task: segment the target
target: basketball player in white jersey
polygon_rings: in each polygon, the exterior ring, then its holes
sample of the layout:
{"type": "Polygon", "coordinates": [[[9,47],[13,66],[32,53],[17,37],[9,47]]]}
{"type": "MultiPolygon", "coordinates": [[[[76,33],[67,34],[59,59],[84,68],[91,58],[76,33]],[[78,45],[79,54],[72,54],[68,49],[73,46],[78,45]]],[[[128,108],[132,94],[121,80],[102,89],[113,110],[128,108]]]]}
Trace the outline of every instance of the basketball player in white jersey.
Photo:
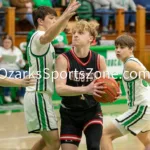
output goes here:
{"type": "Polygon", "coordinates": [[[58,150],[60,146],[59,141],[58,129],[57,124],[57,119],[53,109],[52,102],[51,98],[53,93],[53,81],[52,77],[55,61],[54,62],[55,57],[54,48],[50,42],[65,28],[70,18],[74,15],[76,10],[80,5],[79,3],[74,0],[70,4],[64,13],[56,20],[56,11],[51,8],[46,6],[42,6],[33,11],[33,16],[34,24],[37,30],[32,36],[28,45],[27,54],[28,52],[29,70],[30,74],[37,74],[38,76],[37,82],[35,86],[31,86],[26,89],[26,93],[24,99],[24,109],[27,127],[29,133],[40,133],[42,137],[33,147],[32,150],[58,150]]]}
{"type": "Polygon", "coordinates": [[[126,92],[128,104],[129,109],[124,113],[118,117],[110,124],[104,129],[101,143],[101,150],[113,150],[113,148],[112,141],[117,138],[122,136],[128,133],[130,133],[137,137],[143,144],[147,150],[150,143],[150,87],[148,83],[149,81],[150,83],[150,74],[146,69],[142,63],[136,58],[134,57],[133,52],[135,46],[135,42],[133,38],[131,36],[127,35],[120,35],[115,41],[116,50],[115,50],[117,58],[121,60],[124,64],[123,79],[123,84],[126,92]]]}

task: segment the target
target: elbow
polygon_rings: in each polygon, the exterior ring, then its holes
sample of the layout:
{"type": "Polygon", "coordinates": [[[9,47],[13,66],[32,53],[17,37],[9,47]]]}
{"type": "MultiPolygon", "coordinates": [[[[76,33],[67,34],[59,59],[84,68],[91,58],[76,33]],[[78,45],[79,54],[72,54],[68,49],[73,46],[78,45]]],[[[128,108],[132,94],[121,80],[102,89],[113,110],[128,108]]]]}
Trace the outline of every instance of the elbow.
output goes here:
{"type": "Polygon", "coordinates": [[[62,87],[61,85],[56,85],[56,91],[59,96],[63,96],[62,87]]]}

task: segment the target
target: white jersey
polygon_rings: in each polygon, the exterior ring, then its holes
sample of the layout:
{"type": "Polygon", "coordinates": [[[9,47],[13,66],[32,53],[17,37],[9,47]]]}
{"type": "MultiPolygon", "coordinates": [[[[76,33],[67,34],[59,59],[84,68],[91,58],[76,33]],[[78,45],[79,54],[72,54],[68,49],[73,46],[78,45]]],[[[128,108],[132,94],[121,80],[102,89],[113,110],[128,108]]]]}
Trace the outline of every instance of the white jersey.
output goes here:
{"type": "Polygon", "coordinates": [[[42,31],[36,31],[32,36],[30,41],[28,45],[27,56],[28,56],[29,68],[29,74],[31,75],[36,74],[34,75],[38,75],[38,77],[36,85],[32,86],[26,88],[26,91],[32,91],[45,92],[51,94],[53,94],[53,75],[55,60],[55,54],[54,49],[51,43],[44,44],[40,44],[40,37],[46,32],[42,31]]]}
{"type": "MultiPolygon", "coordinates": [[[[149,84],[144,80],[139,78],[141,77],[135,75],[135,73],[135,72],[134,70],[132,75],[131,71],[129,74],[127,71],[126,72],[124,67],[123,76],[123,84],[125,89],[128,102],[129,109],[130,108],[131,108],[138,105],[145,105],[150,106],[150,88],[149,84]],[[135,76],[133,78],[133,73],[135,76]]],[[[141,65],[145,70],[146,70],[146,69],[142,63],[136,58],[132,57],[130,57],[125,63],[129,61],[134,61],[141,65]]]]}

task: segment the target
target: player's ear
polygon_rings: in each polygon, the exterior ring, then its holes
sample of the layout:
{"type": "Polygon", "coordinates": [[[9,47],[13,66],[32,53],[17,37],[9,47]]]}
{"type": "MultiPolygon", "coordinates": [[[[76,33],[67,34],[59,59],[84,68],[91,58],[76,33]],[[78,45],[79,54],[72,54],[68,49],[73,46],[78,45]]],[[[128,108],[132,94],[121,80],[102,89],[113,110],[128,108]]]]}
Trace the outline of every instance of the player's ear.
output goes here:
{"type": "Polygon", "coordinates": [[[130,49],[132,53],[134,50],[134,48],[132,47],[130,49]]]}
{"type": "Polygon", "coordinates": [[[132,47],[132,53],[134,51],[134,47],[132,47]]]}
{"type": "Polygon", "coordinates": [[[43,20],[40,18],[37,19],[38,25],[42,25],[43,24],[43,20]]]}
{"type": "Polygon", "coordinates": [[[90,36],[90,42],[93,42],[94,38],[93,36],[90,36]]]}

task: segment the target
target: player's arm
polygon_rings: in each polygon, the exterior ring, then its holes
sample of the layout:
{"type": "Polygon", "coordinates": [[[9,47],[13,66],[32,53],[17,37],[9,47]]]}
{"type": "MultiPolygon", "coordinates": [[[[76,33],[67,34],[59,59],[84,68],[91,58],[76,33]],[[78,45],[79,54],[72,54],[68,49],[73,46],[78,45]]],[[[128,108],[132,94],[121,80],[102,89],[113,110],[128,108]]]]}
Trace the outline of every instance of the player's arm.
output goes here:
{"type": "Polygon", "coordinates": [[[150,72],[146,70],[144,70],[144,69],[141,65],[134,61],[129,61],[125,64],[125,68],[126,72],[131,73],[128,75],[135,76],[135,78],[138,74],[138,77],[142,79],[148,81],[146,82],[150,82],[150,72]]]}
{"type": "MultiPolygon", "coordinates": [[[[100,58],[100,70],[102,73],[103,77],[109,77],[110,75],[108,71],[107,70],[106,62],[104,57],[100,55],[99,54],[100,58]]],[[[117,99],[121,94],[121,88],[119,93],[118,91],[118,97],[115,98],[117,99]]],[[[118,84],[119,86],[119,83],[118,84]]]]}
{"type": "Polygon", "coordinates": [[[50,42],[63,30],[64,30],[70,18],[74,15],[76,10],[77,10],[80,5],[79,2],[73,1],[75,2],[70,3],[70,4],[62,15],[57,19],[56,23],[53,24],[45,33],[45,34],[40,37],[40,42],[41,44],[45,44],[50,42]]]}
{"type": "Polygon", "coordinates": [[[31,86],[35,84],[35,79],[33,78],[29,78],[29,76],[24,77],[26,78],[20,79],[9,78],[2,75],[0,75],[0,86],[9,87],[24,87],[31,86]]]}
{"type": "Polygon", "coordinates": [[[101,97],[97,94],[101,94],[104,92],[99,90],[102,89],[103,89],[102,83],[100,84],[101,83],[94,84],[94,82],[93,82],[87,86],[83,86],[75,87],[66,85],[66,77],[65,79],[67,72],[68,64],[66,63],[68,63],[66,59],[63,55],[59,55],[56,61],[56,71],[58,76],[55,76],[55,80],[56,90],[58,94],[58,95],[63,96],[75,96],[85,94],[95,95],[101,97]]]}
{"type": "Polygon", "coordinates": [[[102,74],[102,76],[107,77],[108,75],[107,68],[106,64],[105,59],[103,56],[99,55],[99,59],[100,57],[99,61],[99,65],[100,71],[102,74]]]}

